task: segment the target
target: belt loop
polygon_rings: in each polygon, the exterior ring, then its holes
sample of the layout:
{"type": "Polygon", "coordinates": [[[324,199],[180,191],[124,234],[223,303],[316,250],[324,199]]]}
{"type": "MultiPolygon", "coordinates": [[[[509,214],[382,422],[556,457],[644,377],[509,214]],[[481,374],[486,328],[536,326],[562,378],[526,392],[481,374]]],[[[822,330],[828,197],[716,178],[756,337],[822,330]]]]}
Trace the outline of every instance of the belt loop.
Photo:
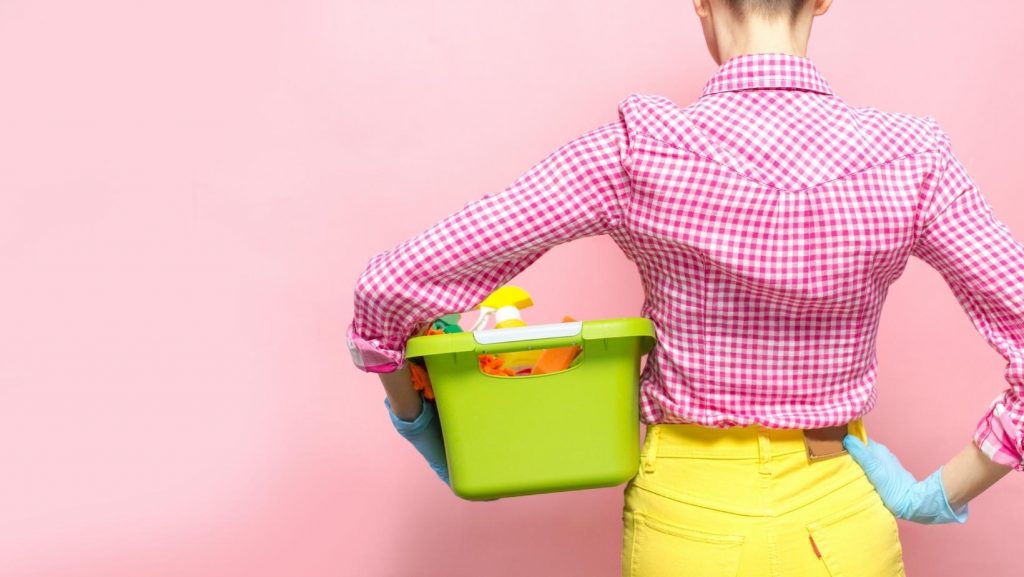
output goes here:
{"type": "Polygon", "coordinates": [[[647,447],[644,463],[644,471],[648,473],[653,472],[655,468],[656,457],[657,453],[660,427],[656,424],[650,428],[648,432],[649,440],[647,447]]]}
{"type": "Polygon", "coordinates": [[[770,431],[768,427],[760,424],[755,424],[758,447],[758,464],[759,472],[763,475],[771,475],[771,467],[772,453],[770,439],[770,431]]]}
{"type": "Polygon", "coordinates": [[[863,416],[849,423],[848,429],[848,433],[858,437],[865,445],[868,444],[868,437],[866,431],[866,427],[863,421],[863,416]]]}

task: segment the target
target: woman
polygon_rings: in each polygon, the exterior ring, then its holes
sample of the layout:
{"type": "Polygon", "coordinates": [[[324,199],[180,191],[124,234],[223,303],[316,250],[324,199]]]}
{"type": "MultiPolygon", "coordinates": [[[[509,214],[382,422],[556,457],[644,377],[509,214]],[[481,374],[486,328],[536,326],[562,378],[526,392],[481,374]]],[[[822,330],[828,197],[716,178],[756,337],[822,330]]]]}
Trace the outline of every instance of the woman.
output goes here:
{"type": "Polygon", "coordinates": [[[637,266],[647,291],[642,314],[654,321],[659,337],[641,376],[641,418],[648,427],[638,474],[624,489],[622,575],[904,575],[896,518],[929,524],[967,521],[967,502],[1011,470],[1024,470],[1024,248],[995,217],[934,119],[851,107],[839,98],[805,53],[813,18],[828,11],[830,0],[693,0],[711,54],[720,67],[696,101],[685,108],[659,96],[633,94],[619,104],[619,117],[563,145],[501,192],[471,203],[414,239],[371,259],[356,288],[356,314],[347,334],[354,361],[363,370],[380,373],[393,421],[446,481],[444,452],[433,407],[412,390],[403,357],[404,342],[427,322],[449,312],[468,310],[559,243],[607,233],[637,266]],[[868,439],[862,418],[875,406],[875,338],[885,294],[913,254],[941,272],[984,337],[1007,358],[1009,387],[992,401],[967,448],[924,480],[918,482],[883,445],[868,439]]]}

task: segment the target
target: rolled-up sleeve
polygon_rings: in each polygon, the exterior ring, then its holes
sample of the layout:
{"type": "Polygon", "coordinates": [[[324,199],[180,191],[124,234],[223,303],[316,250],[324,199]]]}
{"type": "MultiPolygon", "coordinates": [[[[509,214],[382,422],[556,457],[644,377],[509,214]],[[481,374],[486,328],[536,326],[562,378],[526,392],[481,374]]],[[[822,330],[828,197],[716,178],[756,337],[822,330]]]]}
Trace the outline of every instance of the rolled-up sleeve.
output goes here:
{"type": "Polygon", "coordinates": [[[371,258],[355,285],[353,319],[346,332],[347,344],[356,366],[365,372],[393,372],[404,365],[405,342],[432,321],[449,313],[468,311],[537,260],[553,246],[583,237],[605,234],[621,224],[632,187],[628,174],[629,144],[626,127],[620,114],[619,120],[599,126],[557,148],[503,190],[474,200],[412,239],[371,258]]]}
{"type": "Polygon", "coordinates": [[[1007,362],[1003,373],[1008,386],[993,399],[977,424],[973,437],[974,443],[993,461],[1024,471],[1024,331],[1024,247],[994,214],[992,208],[951,148],[949,138],[939,130],[940,144],[937,167],[929,182],[920,228],[916,236],[912,252],[940,273],[977,330],[1007,362]]]}

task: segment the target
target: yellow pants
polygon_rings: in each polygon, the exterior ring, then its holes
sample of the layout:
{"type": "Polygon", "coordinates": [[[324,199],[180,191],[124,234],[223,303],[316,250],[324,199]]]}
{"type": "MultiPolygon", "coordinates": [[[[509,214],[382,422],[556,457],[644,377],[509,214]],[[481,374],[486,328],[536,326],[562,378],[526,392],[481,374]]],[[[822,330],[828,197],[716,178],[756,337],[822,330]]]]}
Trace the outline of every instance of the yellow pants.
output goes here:
{"type": "MultiPolygon", "coordinates": [[[[818,461],[808,461],[801,429],[773,429],[758,425],[720,429],[693,424],[658,424],[647,427],[638,474],[627,484],[624,493],[621,575],[630,577],[905,577],[897,521],[857,463],[848,453],[818,461]]],[[[868,442],[862,418],[850,423],[850,432],[868,442]]]]}

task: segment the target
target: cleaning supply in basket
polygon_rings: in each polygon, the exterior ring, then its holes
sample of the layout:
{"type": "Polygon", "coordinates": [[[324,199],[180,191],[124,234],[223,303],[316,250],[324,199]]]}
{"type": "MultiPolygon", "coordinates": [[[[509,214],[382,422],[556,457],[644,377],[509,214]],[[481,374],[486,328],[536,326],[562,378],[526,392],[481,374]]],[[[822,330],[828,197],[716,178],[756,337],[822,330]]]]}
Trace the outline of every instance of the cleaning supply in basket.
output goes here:
{"type": "MultiPolygon", "coordinates": [[[[530,374],[534,375],[554,373],[569,368],[582,351],[581,345],[571,345],[567,347],[553,348],[542,350],[540,355],[530,374]]],[[[573,317],[567,315],[563,317],[562,322],[576,322],[573,317]]]]}
{"type": "MultiPolygon", "coordinates": [[[[422,359],[417,362],[410,362],[410,369],[411,379],[414,390],[421,391],[426,399],[434,400],[434,394],[426,368],[422,364],[422,359]]],[[[458,323],[461,317],[459,313],[452,313],[444,316],[434,321],[427,329],[423,335],[431,335],[455,333],[463,332],[461,327],[458,323]]]]}
{"type": "Polygon", "coordinates": [[[440,333],[446,334],[464,332],[459,324],[458,325],[461,315],[457,313],[452,313],[435,320],[431,328],[440,333]]]}
{"type": "Polygon", "coordinates": [[[511,369],[505,366],[505,360],[497,356],[488,354],[481,354],[479,357],[480,370],[484,373],[499,376],[505,376],[512,377],[516,376],[515,372],[511,369]]]}
{"type": "MultiPolygon", "coordinates": [[[[509,285],[504,285],[491,293],[478,307],[481,312],[472,330],[480,330],[486,327],[488,318],[493,315],[495,319],[495,329],[526,326],[526,322],[522,320],[521,309],[527,308],[533,305],[532,299],[528,293],[520,287],[509,285]]],[[[543,350],[527,350],[502,353],[494,355],[504,361],[502,367],[511,370],[514,376],[530,375],[543,350]]],[[[488,363],[489,368],[495,368],[492,363],[488,363]]]]}
{"type": "MultiPolygon", "coordinates": [[[[566,347],[520,351],[492,354],[482,353],[478,357],[480,372],[494,376],[510,377],[548,374],[576,366],[580,360],[582,349],[578,344],[566,347]]],[[[534,305],[532,299],[525,290],[516,286],[506,285],[494,290],[477,308],[481,313],[473,326],[472,331],[484,329],[491,316],[495,318],[495,328],[507,328],[527,326],[521,317],[521,309],[534,305]]],[[[464,332],[459,324],[461,314],[453,313],[439,318],[429,325],[423,336],[464,332]]],[[[424,397],[433,400],[433,392],[425,366],[413,362],[411,369],[414,390],[423,391],[424,397]]],[[[566,315],[561,322],[576,322],[573,317],[566,315]]]]}
{"type": "Polygon", "coordinates": [[[520,311],[533,305],[532,297],[523,289],[512,285],[505,285],[490,293],[476,308],[481,312],[474,325],[468,330],[472,331],[483,330],[492,315],[496,317],[496,328],[504,328],[510,326],[523,326],[527,323],[522,321],[520,311]]]}
{"type": "Polygon", "coordinates": [[[419,363],[410,361],[409,364],[413,388],[417,391],[422,391],[425,398],[430,400],[434,400],[434,394],[426,368],[419,363]]]}

